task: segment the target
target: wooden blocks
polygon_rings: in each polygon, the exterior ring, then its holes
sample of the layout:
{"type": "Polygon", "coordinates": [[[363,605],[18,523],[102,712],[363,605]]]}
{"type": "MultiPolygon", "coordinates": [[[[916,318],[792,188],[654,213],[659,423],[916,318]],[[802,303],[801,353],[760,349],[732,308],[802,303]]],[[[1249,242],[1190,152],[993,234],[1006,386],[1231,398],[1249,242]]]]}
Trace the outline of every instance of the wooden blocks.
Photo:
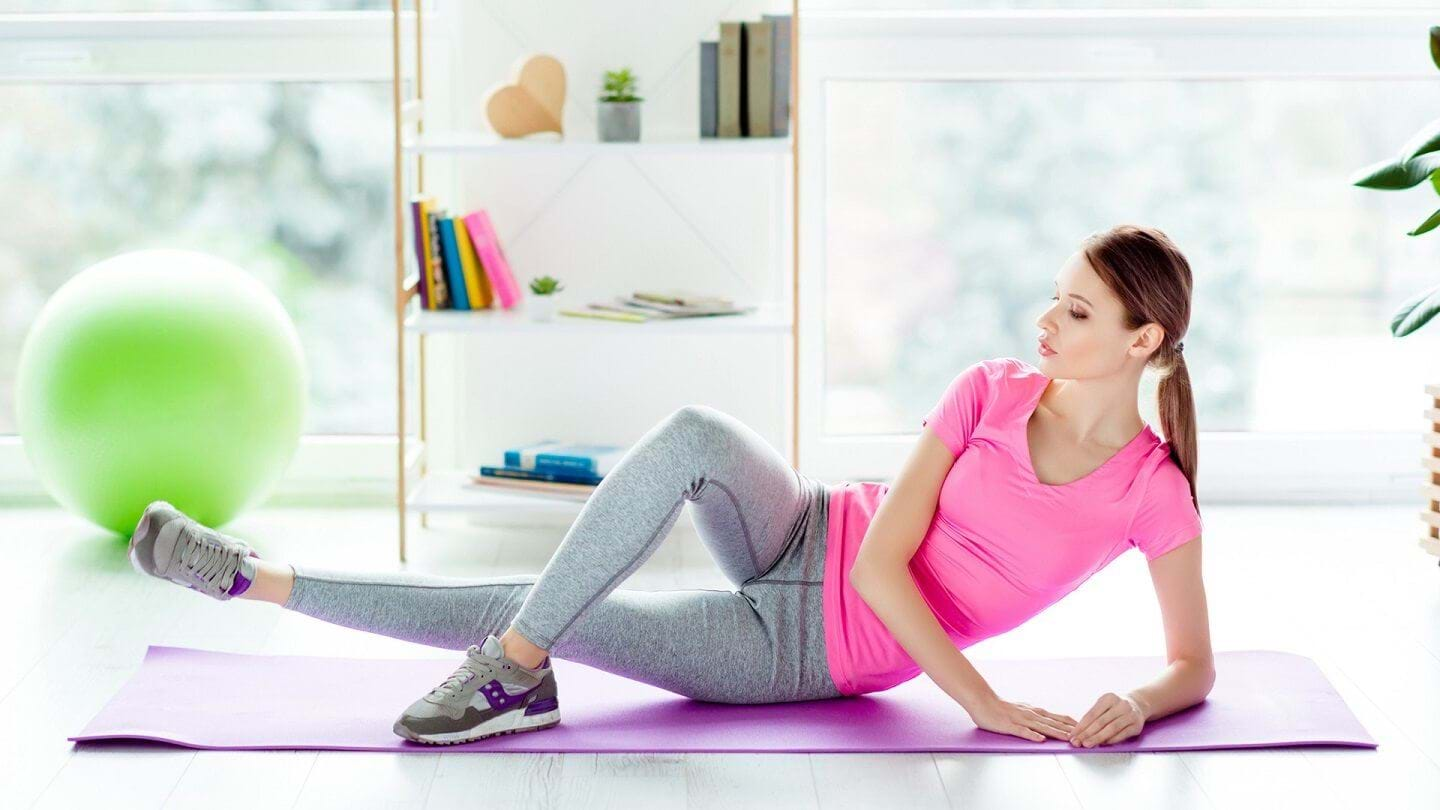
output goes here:
{"type": "Polygon", "coordinates": [[[1428,472],[1428,483],[1422,487],[1421,494],[1427,499],[1427,509],[1419,514],[1426,528],[1426,534],[1420,538],[1419,545],[1431,554],[1440,557],[1440,384],[1425,385],[1425,393],[1432,398],[1432,407],[1424,409],[1424,417],[1430,421],[1430,429],[1423,434],[1426,450],[1421,462],[1428,472]]]}

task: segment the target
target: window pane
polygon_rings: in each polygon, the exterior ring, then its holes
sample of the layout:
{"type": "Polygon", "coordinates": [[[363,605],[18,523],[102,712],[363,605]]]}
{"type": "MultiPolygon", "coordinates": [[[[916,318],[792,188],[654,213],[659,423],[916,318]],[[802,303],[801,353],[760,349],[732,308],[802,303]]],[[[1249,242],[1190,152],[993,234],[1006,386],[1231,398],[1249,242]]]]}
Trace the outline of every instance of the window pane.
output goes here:
{"type": "MultiPolygon", "coordinates": [[[[1053,279],[1084,236],[1126,221],[1160,227],[1185,251],[1195,275],[1194,311],[1185,343],[1202,431],[1421,430],[1424,383],[1436,381],[1440,322],[1400,340],[1389,336],[1390,315],[1405,300],[1440,281],[1440,233],[1406,236],[1438,206],[1429,184],[1396,193],[1359,189],[1348,182],[1355,170],[1394,155],[1440,108],[1440,85],[1432,81],[1372,80],[1342,81],[1256,80],[1252,81],[832,81],[826,83],[826,337],[825,430],[831,434],[912,433],[957,371],[979,358],[1010,355],[1035,363],[1036,319],[1049,304],[1053,279]]],[[[1142,384],[1142,416],[1155,425],[1152,372],[1142,384]]]]}
{"type": "Polygon", "coordinates": [[[165,246],[199,249],[230,259],[259,277],[279,298],[298,327],[311,375],[306,433],[385,433],[394,431],[393,227],[391,217],[391,126],[388,86],[378,83],[249,83],[32,86],[0,87],[0,107],[10,112],[0,124],[0,170],[7,192],[0,200],[0,302],[6,312],[0,337],[0,432],[15,433],[13,386],[20,345],[39,308],[64,281],[96,261],[130,249],[165,246]]]}

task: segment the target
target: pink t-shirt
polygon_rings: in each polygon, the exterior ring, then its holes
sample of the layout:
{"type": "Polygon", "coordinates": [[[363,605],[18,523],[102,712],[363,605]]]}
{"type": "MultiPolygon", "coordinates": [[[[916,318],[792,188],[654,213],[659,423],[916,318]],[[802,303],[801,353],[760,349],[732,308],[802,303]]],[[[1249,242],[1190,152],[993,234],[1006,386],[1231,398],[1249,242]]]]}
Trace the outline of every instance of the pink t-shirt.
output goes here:
{"type": "MultiPolygon", "coordinates": [[[[1203,532],[1184,474],[1170,457],[1170,447],[1146,425],[1125,447],[1087,476],[1058,486],[1039,483],[1028,452],[1027,423],[1050,379],[1032,365],[1015,358],[997,358],[974,363],[956,376],[921,424],[928,425],[957,457],[940,490],[936,512],[908,567],[921,595],[959,650],[1013,628],[1057,602],[1132,546],[1151,561],[1203,532]]],[[[826,561],[822,590],[828,662],[833,681],[846,695],[880,691],[912,679],[922,671],[850,584],[848,577],[870,521],[889,487],[880,482],[849,482],[834,488],[829,499],[826,561]]]]}

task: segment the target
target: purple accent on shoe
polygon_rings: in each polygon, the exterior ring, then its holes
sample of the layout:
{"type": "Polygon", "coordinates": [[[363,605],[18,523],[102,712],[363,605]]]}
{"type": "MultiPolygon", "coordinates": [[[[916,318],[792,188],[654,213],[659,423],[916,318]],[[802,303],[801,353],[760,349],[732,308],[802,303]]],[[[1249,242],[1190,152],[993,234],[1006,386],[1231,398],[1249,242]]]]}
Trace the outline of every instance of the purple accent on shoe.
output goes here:
{"type": "Polygon", "coordinates": [[[480,687],[479,692],[485,696],[489,705],[493,709],[513,708],[523,701],[526,695],[538,688],[538,684],[529,690],[513,695],[506,693],[499,680],[493,679],[480,687]]]}
{"type": "Polygon", "coordinates": [[[534,702],[527,707],[524,714],[528,716],[546,712],[554,710],[558,708],[558,698],[554,697],[550,697],[534,702]]]}
{"type": "Polygon", "coordinates": [[[235,574],[234,581],[227,593],[233,597],[244,593],[252,585],[251,580],[247,578],[241,573],[238,570],[235,574]]]}

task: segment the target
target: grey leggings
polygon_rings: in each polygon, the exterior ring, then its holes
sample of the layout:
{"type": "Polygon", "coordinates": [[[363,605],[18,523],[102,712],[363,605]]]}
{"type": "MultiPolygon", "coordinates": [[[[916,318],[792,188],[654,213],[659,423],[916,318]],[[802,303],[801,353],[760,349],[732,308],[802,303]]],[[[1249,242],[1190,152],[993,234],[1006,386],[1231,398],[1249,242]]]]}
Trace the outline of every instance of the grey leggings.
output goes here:
{"type": "Polygon", "coordinates": [[[294,586],[285,607],[332,623],[442,648],[463,649],[509,627],[558,658],[576,661],[696,699],[732,703],[765,703],[841,696],[828,671],[823,628],[822,596],[828,492],[824,484],[797,472],[765,439],[734,417],[705,405],[682,406],[642,436],[596,487],[541,574],[462,579],[415,573],[353,573],[296,565],[294,586]],[[665,539],[688,500],[700,538],[736,590],[701,589],[650,591],[617,588],[665,539]]]}

